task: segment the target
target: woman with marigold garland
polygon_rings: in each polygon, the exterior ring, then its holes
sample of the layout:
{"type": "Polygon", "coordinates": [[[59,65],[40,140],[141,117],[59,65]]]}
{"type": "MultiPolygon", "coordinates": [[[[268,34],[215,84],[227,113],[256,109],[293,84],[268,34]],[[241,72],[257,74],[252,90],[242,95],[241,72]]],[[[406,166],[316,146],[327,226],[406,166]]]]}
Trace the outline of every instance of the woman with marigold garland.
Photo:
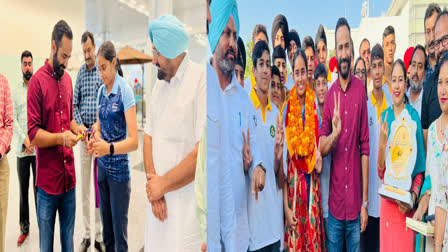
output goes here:
{"type": "Polygon", "coordinates": [[[307,86],[307,62],[305,54],[302,49],[298,49],[293,60],[293,75],[295,84],[290,93],[287,103],[283,112],[285,128],[285,141],[286,141],[284,153],[284,170],[286,174],[287,183],[284,186],[284,208],[286,221],[285,226],[285,247],[287,251],[322,251],[324,246],[323,226],[321,198],[319,174],[322,169],[322,159],[319,151],[317,147],[318,139],[318,118],[314,92],[307,86]]]}

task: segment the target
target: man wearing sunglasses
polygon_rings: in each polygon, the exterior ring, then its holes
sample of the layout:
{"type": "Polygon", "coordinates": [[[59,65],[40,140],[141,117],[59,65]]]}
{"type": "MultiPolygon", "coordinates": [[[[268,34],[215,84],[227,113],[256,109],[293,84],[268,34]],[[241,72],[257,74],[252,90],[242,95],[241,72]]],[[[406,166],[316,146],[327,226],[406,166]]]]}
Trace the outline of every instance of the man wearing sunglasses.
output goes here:
{"type": "Polygon", "coordinates": [[[448,51],[448,12],[446,9],[439,13],[436,19],[434,27],[434,48],[436,60],[435,73],[425,80],[424,84],[422,108],[421,115],[421,120],[423,131],[424,139],[425,144],[426,142],[428,129],[432,122],[436,120],[441,114],[441,110],[437,94],[438,67],[438,63],[441,57],[444,53],[448,51]]]}

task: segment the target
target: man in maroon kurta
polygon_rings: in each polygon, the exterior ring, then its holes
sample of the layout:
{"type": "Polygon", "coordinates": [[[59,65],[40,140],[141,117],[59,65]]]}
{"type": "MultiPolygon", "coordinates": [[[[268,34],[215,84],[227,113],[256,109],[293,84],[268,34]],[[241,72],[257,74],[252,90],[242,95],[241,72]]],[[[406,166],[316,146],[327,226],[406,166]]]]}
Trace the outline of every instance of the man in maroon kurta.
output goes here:
{"type": "Polygon", "coordinates": [[[331,151],[332,157],[330,184],[328,230],[329,251],[342,251],[343,242],[345,237],[348,251],[359,251],[360,239],[360,232],[364,231],[367,225],[368,215],[368,172],[369,134],[366,95],[363,82],[350,74],[351,53],[350,28],[345,18],[339,18],[336,28],[336,54],[339,72],[339,76],[326,95],[321,128],[319,133],[320,139],[320,150],[323,156],[328,155],[331,151]]]}

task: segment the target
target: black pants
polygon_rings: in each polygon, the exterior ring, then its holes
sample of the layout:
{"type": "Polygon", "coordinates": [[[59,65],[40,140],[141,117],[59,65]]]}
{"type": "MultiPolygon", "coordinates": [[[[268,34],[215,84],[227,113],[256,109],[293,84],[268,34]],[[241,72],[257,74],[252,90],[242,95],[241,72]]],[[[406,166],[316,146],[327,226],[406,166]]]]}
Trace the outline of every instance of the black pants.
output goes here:
{"type": "Polygon", "coordinates": [[[257,250],[251,252],[278,252],[280,249],[280,244],[281,246],[280,240],[272,244],[257,250]]]}
{"type": "Polygon", "coordinates": [[[368,219],[368,224],[366,229],[365,232],[361,233],[360,248],[361,252],[379,252],[380,244],[380,218],[377,218],[369,216],[368,219]]]}
{"type": "Polygon", "coordinates": [[[35,156],[27,156],[25,157],[17,158],[17,168],[19,181],[20,191],[20,228],[22,234],[29,234],[29,228],[30,224],[29,219],[29,201],[28,194],[29,190],[30,170],[31,165],[33,176],[33,181],[32,185],[34,193],[35,210],[37,209],[36,188],[35,184],[36,180],[36,160],[35,156]]]}

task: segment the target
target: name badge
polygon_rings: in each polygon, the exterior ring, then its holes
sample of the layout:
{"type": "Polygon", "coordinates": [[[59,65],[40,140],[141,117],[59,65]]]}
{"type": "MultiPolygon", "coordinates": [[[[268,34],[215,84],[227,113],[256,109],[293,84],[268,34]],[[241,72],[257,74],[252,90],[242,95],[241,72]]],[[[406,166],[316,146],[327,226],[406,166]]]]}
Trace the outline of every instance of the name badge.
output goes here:
{"type": "Polygon", "coordinates": [[[113,112],[117,112],[118,110],[118,103],[113,103],[112,106],[112,110],[113,112]]]}

